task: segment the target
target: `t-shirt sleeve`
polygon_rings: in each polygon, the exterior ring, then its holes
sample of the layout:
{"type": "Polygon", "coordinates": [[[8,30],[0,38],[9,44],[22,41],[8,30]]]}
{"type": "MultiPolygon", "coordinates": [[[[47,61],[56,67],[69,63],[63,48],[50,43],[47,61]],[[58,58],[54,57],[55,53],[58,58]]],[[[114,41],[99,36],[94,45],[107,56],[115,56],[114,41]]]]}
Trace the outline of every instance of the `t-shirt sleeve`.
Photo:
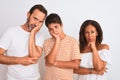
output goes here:
{"type": "Polygon", "coordinates": [[[2,48],[6,50],[9,48],[11,40],[11,34],[9,30],[6,30],[0,37],[0,48],[2,48]]]}
{"type": "Polygon", "coordinates": [[[46,41],[44,41],[43,49],[45,57],[46,56],[49,54],[49,53],[51,49],[49,43],[46,41]]]}
{"type": "Polygon", "coordinates": [[[79,45],[76,39],[73,43],[72,50],[72,60],[79,59],[81,59],[79,47],[79,45]]]}
{"type": "Polygon", "coordinates": [[[38,36],[40,37],[36,37],[36,45],[42,47],[43,47],[44,39],[42,36],[38,36]]]}

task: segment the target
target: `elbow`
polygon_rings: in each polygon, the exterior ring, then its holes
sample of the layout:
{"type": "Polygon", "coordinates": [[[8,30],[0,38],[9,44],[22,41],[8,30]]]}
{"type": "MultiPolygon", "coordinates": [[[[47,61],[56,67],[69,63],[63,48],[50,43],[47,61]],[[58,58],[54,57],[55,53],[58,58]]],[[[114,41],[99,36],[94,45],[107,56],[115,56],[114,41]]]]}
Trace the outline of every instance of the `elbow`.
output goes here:
{"type": "Polygon", "coordinates": [[[99,71],[103,70],[103,67],[99,66],[98,67],[94,69],[97,71],[99,71]]]}
{"type": "Polygon", "coordinates": [[[76,60],[78,61],[75,61],[74,69],[78,69],[80,64],[80,60],[76,60]]]}
{"type": "Polygon", "coordinates": [[[48,61],[49,64],[54,65],[55,62],[53,61],[48,61]]]}
{"type": "Polygon", "coordinates": [[[76,69],[80,68],[79,67],[79,65],[77,65],[73,68],[76,69]]]}
{"type": "Polygon", "coordinates": [[[48,63],[52,65],[54,65],[55,61],[50,59],[46,59],[46,63],[48,63]]]}

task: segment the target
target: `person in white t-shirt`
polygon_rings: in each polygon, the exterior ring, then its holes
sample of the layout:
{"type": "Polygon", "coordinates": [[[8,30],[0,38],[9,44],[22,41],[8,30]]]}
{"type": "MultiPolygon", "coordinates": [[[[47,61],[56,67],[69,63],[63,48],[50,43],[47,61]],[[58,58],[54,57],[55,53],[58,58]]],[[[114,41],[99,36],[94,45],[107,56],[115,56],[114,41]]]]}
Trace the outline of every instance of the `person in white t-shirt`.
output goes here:
{"type": "Polygon", "coordinates": [[[97,22],[94,20],[88,20],[84,21],[80,28],[79,37],[79,43],[81,55],[81,62],[79,68],[74,70],[74,73],[78,74],[77,80],[108,80],[106,75],[108,71],[111,64],[111,60],[109,46],[106,44],[102,44],[103,36],[103,32],[101,27],[98,22],[97,22]]]}
{"type": "Polygon", "coordinates": [[[26,23],[20,26],[14,27],[7,29],[4,33],[0,38],[0,64],[6,64],[7,66],[7,80],[38,80],[40,77],[38,62],[38,61],[41,56],[42,52],[42,48],[44,40],[42,36],[37,34],[39,30],[40,30],[47,15],[47,11],[44,7],[44,6],[40,4],[37,4],[33,6],[27,14],[27,19],[26,23]]]}

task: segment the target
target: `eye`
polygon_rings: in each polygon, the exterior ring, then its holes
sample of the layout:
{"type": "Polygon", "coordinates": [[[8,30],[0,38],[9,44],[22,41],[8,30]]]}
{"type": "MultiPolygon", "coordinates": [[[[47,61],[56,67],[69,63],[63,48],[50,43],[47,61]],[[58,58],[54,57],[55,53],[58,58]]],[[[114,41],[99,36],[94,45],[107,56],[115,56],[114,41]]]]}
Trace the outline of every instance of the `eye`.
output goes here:
{"type": "Polygon", "coordinates": [[[35,17],[32,18],[36,21],[37,21],[39,20],[35,17]]]}
{"type": "Polygon", "coordinates": [[[48,28],[49,32],[50,31],[54,30],[52,28],[48,28]]]}
{"type": "Polygon", "coordinates": [[[88,34],[90,32],[86,31],[85,30],[85,34],[88,34]]]}
{"type": "Polygon", "coordinates": [[[96,33],[93,31],[91,31],[91,33],[96,33]]]}
{"type": "Polygon", "coordinates": [[[59,28],[57,27],[59,26],[55,26],[55,29],[59,28]]]}
{"type": "Polygon", "coordinates": [[[39,21],[39,23],[43,23],[43,21],[38,19],[39,18],[33,17],[34,21],[39,21]]]}

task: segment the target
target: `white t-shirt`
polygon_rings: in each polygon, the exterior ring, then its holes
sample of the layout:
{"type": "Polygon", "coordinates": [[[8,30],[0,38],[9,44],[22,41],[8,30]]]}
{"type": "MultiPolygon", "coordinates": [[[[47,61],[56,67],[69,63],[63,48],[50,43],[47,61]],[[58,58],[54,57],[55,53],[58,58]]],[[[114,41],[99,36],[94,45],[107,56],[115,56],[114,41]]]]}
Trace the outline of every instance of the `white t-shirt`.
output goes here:
{"type": "MultiPolygon", "coordinates": [[[[30,33],[25,31],[19,26],[18,27],[14,27],[7,29],[1,37],[0,40],[0,47],[6,50],[7,50],[6,55],[11,56],[20,57],[27,56],[28,54],[28,47],[29,37],[30,33]]],[[[8,70],[7,73],[7,80],[36,80],[40,77],[39,68],[39,64],[37,63],[38,64],[33,64],[28,66],[24,66],[19,64],[17,65],[7,65],[8,70]]],[[[41,34],[40,37],[37,33],[36,38],[36,45],[39,46],[43,47],[44,40],[41,34]]]]}
{"type": "MultiPolygon", "coordinates": [[[[93,68],[92,56],[92,52],[87,52],[89,53],[85,53],[81,54],[81,59],[82,57],[81,61],[80,66],[86,68],[93,68]]],[[[102,75],[92,74],[82,75],[78,75],[77,79],[75,80],[108,80],[107,77],[107,72],[106,72],[102,75]]],[[[98,51],[98,52],[101,59],[106,62],[106,66],[108,70],[109,69],[111,64],[111,56],[109,50],[105,49],[101,50],[98,51]]]]}

